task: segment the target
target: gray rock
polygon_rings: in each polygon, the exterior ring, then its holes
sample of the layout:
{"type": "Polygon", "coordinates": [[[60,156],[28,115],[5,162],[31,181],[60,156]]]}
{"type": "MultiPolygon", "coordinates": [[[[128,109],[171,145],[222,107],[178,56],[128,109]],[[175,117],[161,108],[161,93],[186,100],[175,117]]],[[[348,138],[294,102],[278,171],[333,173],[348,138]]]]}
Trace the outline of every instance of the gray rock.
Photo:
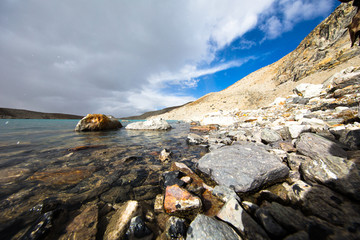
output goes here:
{"type": "Polygon", "coordinates": [[[277,132],[270,129],[266,129],[266,128],[261,131],[261,140],[265,143],[273,143],[282,140],[282,138],[277,132]]]}
{"type": "Polygon", "coordinates": [[[301,164],[308,160],[312,160],[308,158],[308,157],[294,153],[289,153],[291,154],[287,154],[287,160],[286,160],[290,169],[294,171],[298,171],[301,164]]]}
{"type": "Polygon", "coordinates": [[[201,214],[199,214],[190,225],[187,232],[187,240],[219,240],[223,239],[230,240],[241,240],[241,237],[229,226],[225,223],[201,214]]]}
{"type": "Polygon", "coordinates": [[[234,198],[232,198],[223,206],[217,215],[217,217],[226,222],[227,222],[236,228],[242,237],[246,239],[255,239],[253,240],[262,239],[270,239],[266,233],[263,228],[256,223],[251,217],[241,206],[238,201],[234,198]]]}
{"type": "Polygon", "coordinates": [[[240,197],[234,192],[234,190],[226,186],[222,185],[219,185],[215,186],[212,192],[212,194],[220,199],[224,202],[228,202],[230,199],[234,198],[238,201],[241,201],[240,197]]]}
{"type": "Polygon", "coordinates": [[[282,164],[280,159],[274,155],[268,153],[262,145],[251,143],[243,143],[235,145],[223,147],[207,154],[200,159],[198,163],[198,169],[208,175],[220,185],[224,185],[232,188],[237,192],[247,192],[258,189],[267,184],[276,182],[288,176],[289,170],[286,165],[282,164]]]}
{"type": "Polygon", "coordinates": [[[189,133],[187,137],[187,142],[190,144],[198,145],[201,144],[207,144],[207,140],[205,139],[201,136],[197,134],[193,133],[189,133]]]}
{"type": "Polygon", "coordinates": [[[160,119],[156,119],[154,120],[150,120],[143,122],[136,122],[128,124],[125,128],[128,130],[168,130],[172,128],[170,124],[164,120],[160,119]]]}

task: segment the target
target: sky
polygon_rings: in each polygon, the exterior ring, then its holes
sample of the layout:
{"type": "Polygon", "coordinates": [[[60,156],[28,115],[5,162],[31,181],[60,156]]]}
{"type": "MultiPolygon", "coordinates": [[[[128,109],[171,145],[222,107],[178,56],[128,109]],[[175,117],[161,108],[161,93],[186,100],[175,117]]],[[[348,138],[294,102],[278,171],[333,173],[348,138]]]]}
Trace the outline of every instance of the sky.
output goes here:
{"type": "Polygon", "coordinates": [[[309,33],[339,5],[338,0],[155,0],[104,0],[0,0],[0,107],[14,108],[45,112],[52,112],[85,115],[89,113],[101,113],[121,117],[137,115],[145,112],[183,104],[197,99],[210,92],[221,91],[252,72],[276,61],[296,48],[303,38],[309,33]]]}

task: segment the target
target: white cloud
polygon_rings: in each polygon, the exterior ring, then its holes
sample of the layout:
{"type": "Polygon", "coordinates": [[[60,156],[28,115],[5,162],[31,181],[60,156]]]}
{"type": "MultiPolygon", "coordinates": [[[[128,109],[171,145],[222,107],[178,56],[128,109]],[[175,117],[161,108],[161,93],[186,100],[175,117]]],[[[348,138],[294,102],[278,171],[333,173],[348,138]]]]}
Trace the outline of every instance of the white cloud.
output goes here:
{"type": "MultiPolygon", "coordinates": [[[[18,1],[2,0],[0,6],[0,103],[6,107],[21,107],[39,111],[76,113],[83,114],[95,111],[124,116],[155,109],[160,106],[177,105],[193,100],[192,96],[181,95],[176,92],[163,94],[163,88],[174,84],[184,88],[195,88],[200,77],[241,65],[245,59],[217,63],[216,55],[218,51],[228,46],[236,39],[259,24],[259,20],[276,0],[228,0],[224,1],[212,0],[191,0],[177,1],[139,0],[135,1],[119,0],[98,1],[94,0],[49,0],[45,1],[39,0],[18,1]]],[[[277,5],[282,12],[281,24],[295,24],[291,19],[310,17],[304,14],[298,17],[291,9],[296,7],[294,1],[283,0],[277,5]]],[[[308,9],[312,7],[325,8],[325,0],[319,0],[314,3],[307,1],[300,1],[300,7],[308,9]]],[[[278,28],[273,22],[273,37],[277,34],[278,28]]],[[[317,14],[315,9],[312,14],[317,14]]]]}
{"type": "Polygon", "coordinates": [[[272,6],[264,16],[264,24],[260,27],[266,34],[268,39],[273,39],[279,36],[284,32],[292,30],[295,25],[301,21],[313,19],[321,16],[322,17],[327,16],[330,12],[334,4],[334,1],[324,0],[319,0],[315,1],[311,0],[281,0],[274,3],[272,6]]]}

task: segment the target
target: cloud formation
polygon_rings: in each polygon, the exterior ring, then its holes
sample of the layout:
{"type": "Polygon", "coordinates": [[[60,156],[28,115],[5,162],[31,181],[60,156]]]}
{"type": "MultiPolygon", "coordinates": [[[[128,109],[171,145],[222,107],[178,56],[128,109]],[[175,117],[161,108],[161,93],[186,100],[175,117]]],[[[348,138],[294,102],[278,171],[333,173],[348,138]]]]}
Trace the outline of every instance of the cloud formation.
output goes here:
{"type": "Polygon", "coordinates": [[[159,1],[151,0],[128,1],[122,0],[99,1],[95,0],[46,0],[30,0],[26,1],[12,0],[1,0],[0,5],[0,100],[2,107],[22,108],[40,111],[82,114],[98,112],[121,116],[133,115],[158,108],[182,104],[195,98],[182,92],[164,93],[164,88],[174,84],[182,88],[195,88],[200,77],[239,66],[250,59],[242,58],[221,62],[216,60],[216,52],[229,46],[231,42],[263,22],[270,23],[265,29],[269,32],[269,38],[274,38],[291,27],[299,21],[326,12],[326,0],[319,0],[315,2],[304,0],[298,1],[281,0],[278,4],[273,0],[255,0],[251,1],[233,0],[220,1],[214,0],[159,1]],[[299,8],[306,9],[306,13],[299,14],[295,10],[299,8]]]}

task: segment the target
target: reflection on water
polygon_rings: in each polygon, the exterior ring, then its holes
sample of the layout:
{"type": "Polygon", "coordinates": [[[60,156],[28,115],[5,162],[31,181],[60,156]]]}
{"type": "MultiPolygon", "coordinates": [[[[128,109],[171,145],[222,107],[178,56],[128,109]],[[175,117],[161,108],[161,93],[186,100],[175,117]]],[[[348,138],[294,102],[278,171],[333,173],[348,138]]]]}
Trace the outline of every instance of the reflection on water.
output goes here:
{"type": "Polygon", "coordinates": [[[173,152],[172,161],[184,161],[190,166],[206,150],[200,147],[189,147],[186,143],[186,137],[189,131],[189,125],[184,123],[172,122],[173,129],[169,131],[130,131],[123,128],[117,131],[77,133],[73,131],[78,120],[14,120],[0,120],[0,212],[0,237],[17,239],[21,237],[44,211],[45,205],[52,210],[58,205],[72,207],[93,199],[106,203],[118,203],[131,199],[135,199],[140,201],[153,200],[162,190],[159,184],[159,177],[163,171],[168,170],[170,163],[164,164],[158,160],[158,154],[162,149],[167,148],[173,152]],[[93,146],[90,148],[73,149],[80,146],[93,146]]]}

